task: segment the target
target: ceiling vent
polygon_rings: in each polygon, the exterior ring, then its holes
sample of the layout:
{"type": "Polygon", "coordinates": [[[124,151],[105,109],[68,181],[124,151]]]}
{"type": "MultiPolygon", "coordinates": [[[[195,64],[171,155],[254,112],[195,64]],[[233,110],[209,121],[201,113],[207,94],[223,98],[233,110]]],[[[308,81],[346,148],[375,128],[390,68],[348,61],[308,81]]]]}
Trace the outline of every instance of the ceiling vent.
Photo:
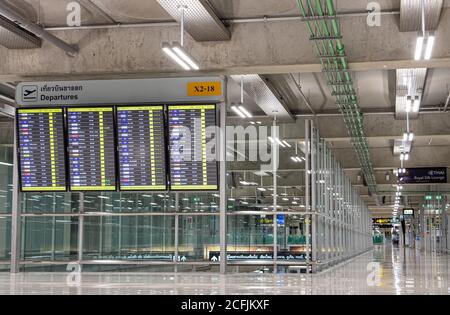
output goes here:
{"type": "Polygon", "coordinates": [[[41,39],[33,34],[22,28],[15,23],[7,19],[0,15],[0,45],[1,45],[9,49],[33,49],[41,47],[41,39]]]}
{"type": "Polygon", "coordinates": [[[205,0],[157,0],[160,5],[179,23],[181,20],[181,8],[185,7],[184,13],[185,25],[186,30],[195,40],[200,42],[209,41],[225,41],[230,40],[231,34],[216,14],[209,1],[205,0]]]}

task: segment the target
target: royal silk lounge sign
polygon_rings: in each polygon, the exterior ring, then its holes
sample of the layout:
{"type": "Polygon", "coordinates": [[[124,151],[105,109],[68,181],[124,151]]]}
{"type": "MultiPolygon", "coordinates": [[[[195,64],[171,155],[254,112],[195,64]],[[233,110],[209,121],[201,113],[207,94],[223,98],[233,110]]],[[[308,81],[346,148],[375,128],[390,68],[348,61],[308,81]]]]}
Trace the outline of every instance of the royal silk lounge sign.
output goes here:
{"type": "Polygon", "coordinates": [[[447,168],[407,168],[405,174],[400,174],[399,177],[400,182],[404,184],[419,184],[442,183],[447,183],[447,168]]]}

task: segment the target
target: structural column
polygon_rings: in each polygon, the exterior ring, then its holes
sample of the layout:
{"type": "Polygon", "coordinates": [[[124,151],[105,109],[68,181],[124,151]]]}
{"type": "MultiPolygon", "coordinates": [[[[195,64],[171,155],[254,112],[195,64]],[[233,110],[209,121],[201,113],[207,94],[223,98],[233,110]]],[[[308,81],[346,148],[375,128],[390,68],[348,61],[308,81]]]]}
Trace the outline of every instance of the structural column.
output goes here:
{"type": "MultiPolygon", "coordinates": [[[[220,171],[220,183],[219,187],[220,203],[220,274],[226,274],[227,257],[226,252],[227,246],[226,242],[227,214],[227,202],[226,189],[227,185],[226,174],[226,131],[227,109],[226,102],[220,103],[220,133],[219,131],[220,138],[219,149],[220,155],[219,159],[220,171]]],[[[226,90],[225,93],[226,96],[226,90]]]]}
{"type": "MultiPolygon", "coordinates": [[[[13,165],[13,180],[12,211],[11,234],[11,262],[10,266],[11,270],[11,273],[19,273],[20,246],[21,218],[20,216],[21,212],[21,208],[19,190],[19,179],[18,164],[17,151],[18,145],[16,136],[14,136],[13,165]]],[[[15,120],[14,125],[14,135],[18,134],[17,133],[17,124],[15,120]]]]}

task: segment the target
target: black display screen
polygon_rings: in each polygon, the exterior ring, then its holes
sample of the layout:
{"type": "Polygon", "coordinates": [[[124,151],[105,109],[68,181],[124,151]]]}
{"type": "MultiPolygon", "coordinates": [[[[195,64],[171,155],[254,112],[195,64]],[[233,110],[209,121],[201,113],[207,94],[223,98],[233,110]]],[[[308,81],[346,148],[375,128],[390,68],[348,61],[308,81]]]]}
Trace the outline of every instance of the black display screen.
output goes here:
{"type": "Polygon", "coordinates": [[[66,191],[67,187],[66,180],[64,136],[63,110],[60,108],[54,108],[52,109],[18,109],[17,114],[18,148],[19,154],[20,176],[21,190],[25,192],[55,191],[66,191]]]}
{"type": "Polygon", "coordinates": [[[67,108],[68,144],[69,172],[70,176],[70,189],[73,191],[116,191],[115,137],[114,128],[114,113],[112,107],[100,107],[96,108],[67,108]]]}
{"type": "Polygon", "coordinates": [[[168,106],[169,145],[170,153],[170,186],[171,190],[218,190],[218,173],[216,157],[216,139],[215,132],[207,132],[216,126],[216,109],[215,105],[184,105],[182,106],[168,106]]]}
{"type": "Polygon", "coordinates": [[[128,106],[126,107],[117,107],[118,152],[120,176],[120,190],[128,191],[139,190],[167,190],[166,165],[166,148],[165,139],[164,110],[164,106],[128,106]]]}

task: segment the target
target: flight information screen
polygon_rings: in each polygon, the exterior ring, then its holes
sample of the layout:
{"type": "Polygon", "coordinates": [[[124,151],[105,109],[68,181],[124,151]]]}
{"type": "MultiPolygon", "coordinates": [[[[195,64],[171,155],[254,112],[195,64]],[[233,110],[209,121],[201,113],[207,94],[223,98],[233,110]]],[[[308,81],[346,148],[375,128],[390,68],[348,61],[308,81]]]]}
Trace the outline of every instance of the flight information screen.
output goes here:
{"type": "Polygon", "coordinates": [[[112,107],[101,107],[97,108],[67,108],[68,144],[69,172],[70,176],[70,189],[73,191],[116,191],[115,137],[114,128],[114,115],[112,107]]]}
{"type": "Polygon", "coordinates": [[[164,111],[164,106],[127,106],[125,107],[117,107],[118,149],[120,176],[120,190],[167,190],[166,169],[164,111]]]}
{"type": "Polygon", "coordinates": [[[218,190],[218,173],[215,149],[215,134],[207,131],[208,127],[212,127],[216,126],[216,109],[215,105],[186,105],[184,106],[168,106],[168,113],[169,137],[170,159],[170,188],[173,190],[218,190]]]}
{"type": "Polygon", "coordinates": [[[66,191],[66,179],[65,156],[64,138],[63,111],[60,107],[53,109],[17,109],[17,122],[20,174],[21,190],[25,192],[54,191],[66,191]]]}

